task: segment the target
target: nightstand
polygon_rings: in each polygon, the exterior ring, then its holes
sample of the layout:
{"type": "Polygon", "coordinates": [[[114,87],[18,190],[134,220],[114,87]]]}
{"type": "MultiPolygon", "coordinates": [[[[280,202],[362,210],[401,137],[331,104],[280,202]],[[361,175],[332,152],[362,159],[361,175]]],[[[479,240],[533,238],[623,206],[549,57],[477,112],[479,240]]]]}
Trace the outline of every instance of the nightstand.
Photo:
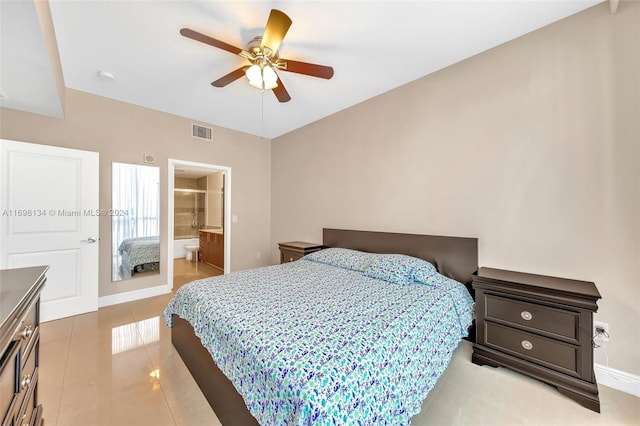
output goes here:
{"type": "Polygon", "coordinates": [[[281,253],[280,258],[280,263],[283,263],[295,261],[299,259],[305,255],[325,248],[325,246],[316,243],[312,243],[297,241],[289,242],[279,243],[279,248],[281,253]]]}
{"type": "Polygon", "coordinates": [[[481,268],[472,276],[476,302],[476,342],[473,349],[472,362],[479,365],[503,366],[543,381],[555,387],[562,393],[593,411],[600,412],[597,383],[593,368],[593,313],[597,311],[597,301],[601,297],[594,283],[546,276],[486,268],[481,268]]]}

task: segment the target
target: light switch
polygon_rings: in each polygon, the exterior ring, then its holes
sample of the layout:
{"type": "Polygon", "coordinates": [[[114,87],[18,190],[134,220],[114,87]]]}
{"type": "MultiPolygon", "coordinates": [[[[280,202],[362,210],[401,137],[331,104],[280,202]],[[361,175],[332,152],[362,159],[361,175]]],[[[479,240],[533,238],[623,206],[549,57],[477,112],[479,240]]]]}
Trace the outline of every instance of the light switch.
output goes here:
{"type": "Polygon", "coordinates": [[[238,216],[236,215],[232,215],[232,222],[234,223],[238,222],[238,216]]]}

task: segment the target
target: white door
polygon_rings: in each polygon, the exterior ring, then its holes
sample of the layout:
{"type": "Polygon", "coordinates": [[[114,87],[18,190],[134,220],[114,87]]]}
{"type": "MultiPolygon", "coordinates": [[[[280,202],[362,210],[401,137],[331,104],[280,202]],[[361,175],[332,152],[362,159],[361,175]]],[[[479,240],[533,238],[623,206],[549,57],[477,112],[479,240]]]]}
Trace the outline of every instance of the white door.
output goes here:
{"type": "Polygon", "coordinates": [[[5,140],[0,140],[0,268],[15,268],[40,265],[49,265],[46,284],[41,295],[41,322],[98,310],[98,230],[99,226],[98,179],[99,153],[5,140]]]}

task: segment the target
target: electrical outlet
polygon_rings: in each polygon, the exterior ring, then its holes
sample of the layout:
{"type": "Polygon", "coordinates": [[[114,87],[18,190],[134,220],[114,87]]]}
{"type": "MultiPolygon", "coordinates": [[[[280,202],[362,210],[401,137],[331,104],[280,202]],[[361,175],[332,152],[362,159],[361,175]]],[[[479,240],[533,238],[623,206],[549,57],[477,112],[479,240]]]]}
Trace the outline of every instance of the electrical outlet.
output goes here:
{"type": "Polygon", "coordinates": [[[602,342],[608,342],[610,336],[609,331],[609,325],[606,323],[594,321],[593,326],[593,332],[594,340],[598,340],[602,342]]]}

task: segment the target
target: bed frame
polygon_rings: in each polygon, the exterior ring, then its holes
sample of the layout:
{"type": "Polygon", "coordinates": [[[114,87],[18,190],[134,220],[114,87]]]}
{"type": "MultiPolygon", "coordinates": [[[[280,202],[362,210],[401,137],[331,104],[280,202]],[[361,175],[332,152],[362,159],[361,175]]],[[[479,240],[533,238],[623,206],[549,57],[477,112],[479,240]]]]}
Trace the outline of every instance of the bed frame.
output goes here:
{"type": "MultiPolygon", "coordinates": [[[[323,233],[323,246],[347,248],[376,253],[401,253],[424,259],[434,264],[439,272],[469,286],[471,282],[471,274],[478,269],[477,238],[469,238],[348,230],[330,229],[324,228],[323,233]]],[[[173,314],[173,325],[171,333],[172,342],[223,426],[234,426],[259,425],[248,410],[242,398],[231,382],[216,365],[208,351],[204,348],[188,322],[173,314]]]]}

